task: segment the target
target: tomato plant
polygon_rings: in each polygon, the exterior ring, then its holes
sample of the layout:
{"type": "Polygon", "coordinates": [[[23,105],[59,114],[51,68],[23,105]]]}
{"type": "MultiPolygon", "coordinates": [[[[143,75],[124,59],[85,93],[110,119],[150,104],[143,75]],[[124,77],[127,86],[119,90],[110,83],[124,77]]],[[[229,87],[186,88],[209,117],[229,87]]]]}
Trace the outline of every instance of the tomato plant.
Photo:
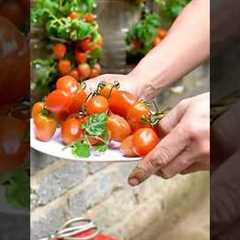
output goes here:
{"type": "Polygon", "coordinates": [[[133,140],[132,138],[133,144],[133,149],[135,153],[139,156],[144,156],[148,154],[159,142],[159,138],[153,129],[149,128],[142,128],[138,130],[133,134],[133,140]]]}

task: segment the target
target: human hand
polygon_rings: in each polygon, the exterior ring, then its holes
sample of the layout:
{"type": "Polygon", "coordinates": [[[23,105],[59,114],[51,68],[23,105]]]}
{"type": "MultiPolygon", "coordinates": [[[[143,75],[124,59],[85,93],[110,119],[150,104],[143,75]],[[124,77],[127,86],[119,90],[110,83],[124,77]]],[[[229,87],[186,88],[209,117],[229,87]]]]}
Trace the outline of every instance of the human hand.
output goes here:
{"type": "Polygon", "coordinates": [[[156,147],[156,148],[147,155],[144,159],[140,161],[138,165],[132,172],[129,177],[129,183],[131,186],[135,186],[141,183],[154,174],[166,178],[170,178],[180,173],[188,173],[196,171],[205,170],[209,169],[210,161],[210,119],[209,96],[209,92],[201,95],[183,100],[174,108],[160,121],[160,128],[166,135],[156,147]]]}
{"type": "Polygon", "coordinates": [[[128,92],[138,97],[144,97],[142,96],[141,96],[142,90],[141,92],[142,86],[140,79],[138,79],[134,78],[131,74],[124,75],[118,74],[105,74],[89,80],[87,82],[86,80],[87,86],[88,93],[89,92],[91,92],[95,90],[97,86],[100,82],[105,82],[110,83],[119,82],[120,84],[120,89],[128,92]]]}

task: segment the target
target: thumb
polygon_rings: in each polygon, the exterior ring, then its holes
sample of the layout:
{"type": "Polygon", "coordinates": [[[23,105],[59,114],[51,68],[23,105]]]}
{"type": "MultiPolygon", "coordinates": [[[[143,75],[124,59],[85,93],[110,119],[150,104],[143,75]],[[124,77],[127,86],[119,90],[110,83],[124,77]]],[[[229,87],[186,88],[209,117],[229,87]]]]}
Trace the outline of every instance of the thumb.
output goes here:
{"type": "Polygon", "coordinates": [[[140,161],[133,171],[131,173],[128,180],[130,185],[134,186],[138,185],[144,181],[152,175],[156,173],[161,169],[165,167],[170,162],[176,158],[190,143],[189,139],[185,131],[183,131],[182,127],[179,125],[171,131],[144,159],[140,161]]]}

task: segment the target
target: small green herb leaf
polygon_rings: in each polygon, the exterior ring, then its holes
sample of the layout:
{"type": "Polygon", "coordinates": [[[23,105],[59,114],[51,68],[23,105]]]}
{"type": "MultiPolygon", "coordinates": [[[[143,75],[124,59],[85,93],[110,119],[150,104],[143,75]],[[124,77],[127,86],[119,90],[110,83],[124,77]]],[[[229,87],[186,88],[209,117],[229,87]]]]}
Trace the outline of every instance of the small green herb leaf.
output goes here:
{"type": "Polygon", "coordinates": [[[74,143],[72,147],[72,152],[74,156],[78,157],[82,157],[86,158],[90,156],[90,148],[89,144],[88,144],[84,142],[78,141],[74,143]]]}
{"type": "Polygon", "coordinates": [[[95,150],[99,152],[103,152],[107,151],[107,147],[108,148],[106,144],[100,144],[102,145],[97,145],[95,149],[97,149],[95,150]]]}

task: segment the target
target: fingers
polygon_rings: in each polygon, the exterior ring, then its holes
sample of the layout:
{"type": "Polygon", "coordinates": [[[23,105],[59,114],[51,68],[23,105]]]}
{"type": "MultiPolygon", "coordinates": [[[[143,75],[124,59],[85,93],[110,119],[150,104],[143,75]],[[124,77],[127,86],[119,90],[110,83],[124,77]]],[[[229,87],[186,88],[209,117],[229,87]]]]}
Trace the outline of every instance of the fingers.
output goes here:
{"type": "Polygon", "coordinates": [[[181,174],[184,174],[182,175],[192,173],[199,171],[205,171],[209,170],[209,161],[200,161],[196,162],[190,166],[186,169],[181,172],[181,174]]]}
{"type": "Polygon", "coordinates": [[[165,167],[161,169],[161,171],[163,175],[164,178],[171,178],[175,176],[191,166],[193,164],[194,160],[193,154],[194,154],[192,149],[190,148],[186,148],[183,152],[172,161],[165,167]]]}
{"type": "Polygon", "coordinates": [[[140,161],[138,165],[132,172],[129,177],[129,184],[132,186],[136,186],[144,181],[150,176],[166,166],[189,145],[189,140],[185,132],[179,127],[177,127],[169,133],[156,147],[156,148],[147,155],[144,159],[140,161]]]}
{"type": "Polygon", "coordinates": [[[186,99],[184,100],[183,100],[178,104],[160,121],[159,125],[160,131],[166,134],[170,132],[172,129],[176,127],[176,126],[181,120],[185,113],[188,106],[189,106],[190,100],[191,99],[186,99]]]}

